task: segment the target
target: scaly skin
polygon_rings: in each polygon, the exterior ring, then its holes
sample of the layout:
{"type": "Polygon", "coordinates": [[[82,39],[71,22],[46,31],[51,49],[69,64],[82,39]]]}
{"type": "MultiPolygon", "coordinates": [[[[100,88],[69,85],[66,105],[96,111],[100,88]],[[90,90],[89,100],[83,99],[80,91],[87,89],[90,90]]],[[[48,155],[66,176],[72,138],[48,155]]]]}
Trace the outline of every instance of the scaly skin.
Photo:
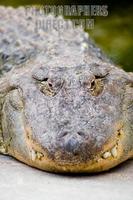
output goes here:
{"type": "MultiPolygon", "coordinates": [[[[128,159],[133,157],[133,77],[132,73],[127,73],[110,62],[92,42],[81,29],[73,29],[69,21],[69,30],[55,30],[57,29],[35,31],[35,21],[40,17],[31,15],[30,11],[26,16],[24,7],[16,9],[0,7],[0,67],[1,71],[0,86],[0,152],[4,154],[10,155],[27,164],[47,171],[58,172],[72,172],[76,173],[87,172],[97,172],[107,170],[128,159]]],[[[55,19],[58,23],[59,19],[52,16],[44,16],[44,20],[55,19]]],[[[39,19],[43,19],[42,15],[39,19]]]]}

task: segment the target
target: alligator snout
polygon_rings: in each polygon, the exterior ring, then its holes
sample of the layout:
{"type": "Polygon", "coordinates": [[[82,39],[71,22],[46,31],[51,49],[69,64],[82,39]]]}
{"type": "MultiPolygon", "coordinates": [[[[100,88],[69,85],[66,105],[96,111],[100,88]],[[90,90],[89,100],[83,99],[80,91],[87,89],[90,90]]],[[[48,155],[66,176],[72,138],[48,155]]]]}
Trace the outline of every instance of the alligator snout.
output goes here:
{"type": "Polygon", "coordinates": [[[73,133],[69,132],[62,132],[60,136],[61,140],[61,147],[63,148],[64,152],[66,152],[70,153],[74,155],[79,154],[81,151],[81,147],[85,140],[85,133],[80,131],[80,132],[73,133]]]}
{"type": "Polygon", "coordinates": [[[65,143],[64,146],[64,150],[73,154],[74,154],[79,151],[80,144],[77,138],[71,137],[72,138],[68,138],[65,143]]]}

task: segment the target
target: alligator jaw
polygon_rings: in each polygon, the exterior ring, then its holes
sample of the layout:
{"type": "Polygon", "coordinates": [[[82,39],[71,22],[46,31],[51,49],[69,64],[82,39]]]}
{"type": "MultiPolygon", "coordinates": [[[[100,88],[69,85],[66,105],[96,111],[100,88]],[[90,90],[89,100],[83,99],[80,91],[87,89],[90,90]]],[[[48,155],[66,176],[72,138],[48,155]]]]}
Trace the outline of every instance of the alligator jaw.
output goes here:
{"type": "MultiPolygon", "coordinates": [[[[29,136],[26,140],[28,150],[27,155],[26,157],[21,154],[21,152],[17,152],[15,149],[9,148],[9,154],[15,156],[19,160],[29,165],[43,170],[62,173],[83,173],[87,172],[91,173],[92,172],[96,172],[105,171],[117,165],[125,160],[130,156],[128,155],[123,156],[123,146],[124,134],[122,129],[119,129],[115,138],[111,139],[103,148],[103,150],[96,155],[94,157],[92,160],[84,162],[80,162],[77,158],[77,161],[70,162],[69,160],[61,160],[60,157],[60,152],[55,152],[54,157],[53,156],[52,158],[47,149],[42,148],[35,140],[33,142],[29,136]]],[[[25,130],[26,134],[29,130],[25,130]]]]}

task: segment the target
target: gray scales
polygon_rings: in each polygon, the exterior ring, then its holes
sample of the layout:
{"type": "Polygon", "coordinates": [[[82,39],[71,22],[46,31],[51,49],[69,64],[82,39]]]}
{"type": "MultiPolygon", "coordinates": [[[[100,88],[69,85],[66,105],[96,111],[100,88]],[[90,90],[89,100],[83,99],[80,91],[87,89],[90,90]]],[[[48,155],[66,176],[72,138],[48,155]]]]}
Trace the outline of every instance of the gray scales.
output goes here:
{"type": "Polygon", "coordinates": [[[98,172],[110,169],[122,162],[133,157],[133,73],[128,73],[114,65],[95,45],[84,31],[80,28],[74,29],[70,21],[63,24],[69,23],[69,29],[58,29],[54,28],[35,31],[36,27],[36,20],[53,20],[60,21],[61,17],[56,18],[52,15],[44,16],[34,15],[30,12],[26,12],[23,7],[15,9],[11,8],[0,7],[0,69],[1,73],[0,84],[0,153],[10,155],[27,164],[43,170],[54,172],[71,172],[75,173],[88,172],[98,172]]]}

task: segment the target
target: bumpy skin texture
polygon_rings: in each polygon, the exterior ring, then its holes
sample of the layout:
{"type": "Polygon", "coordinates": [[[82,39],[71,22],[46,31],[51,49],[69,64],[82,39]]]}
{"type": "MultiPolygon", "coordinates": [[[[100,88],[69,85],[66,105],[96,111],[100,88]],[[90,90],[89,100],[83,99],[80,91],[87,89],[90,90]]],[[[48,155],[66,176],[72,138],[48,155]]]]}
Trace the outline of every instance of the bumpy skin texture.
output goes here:
{"type": "Polygon", "coordinates": [[[10,155],[29,165],[48,171],[57,172],[97,172],[109,169],[128,159],[133,157],[133,77],[132,73],[127,73],[110,62],[91,41],[86,34],[80,29],[73,29],[69,21],[69,29],[65,30],[58,30],[53,27],[52,29],[35,31],[37,19],[54,20],[58,22],[61,18],[55,18],[52,16],[35,16],[21,8],[16,9],[0,7],[0,67],[1,71],[0,86],[0,152],[6,154],[10,155]]]}

